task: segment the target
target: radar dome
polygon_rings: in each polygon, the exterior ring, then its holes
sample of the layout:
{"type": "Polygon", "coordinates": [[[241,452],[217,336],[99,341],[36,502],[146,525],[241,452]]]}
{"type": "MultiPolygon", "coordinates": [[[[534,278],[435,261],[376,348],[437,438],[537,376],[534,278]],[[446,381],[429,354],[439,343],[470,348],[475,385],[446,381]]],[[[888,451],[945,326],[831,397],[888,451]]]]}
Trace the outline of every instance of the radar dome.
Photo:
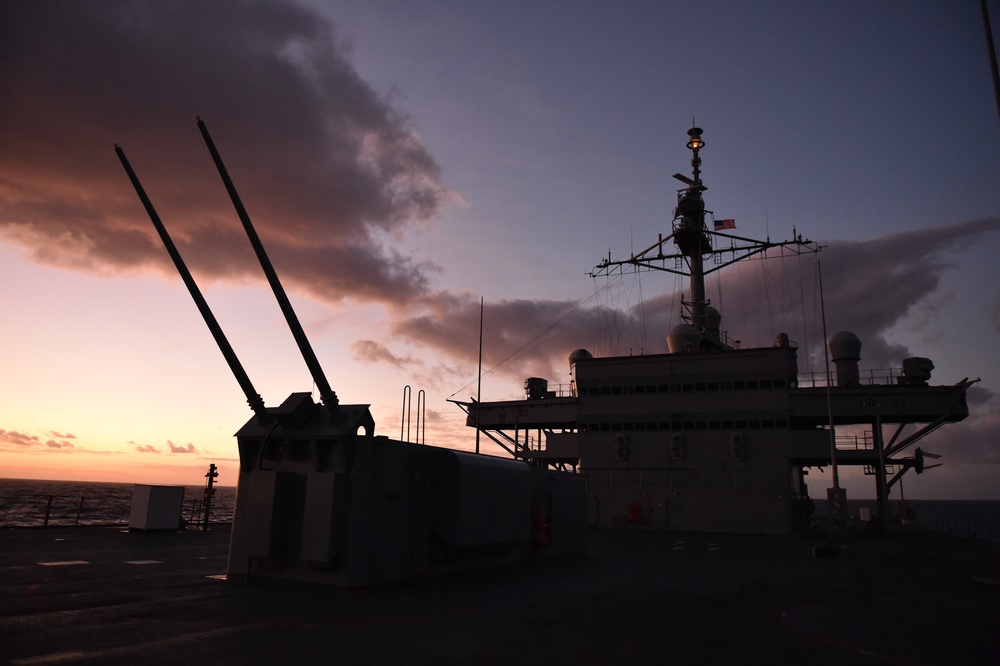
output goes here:
{"type": "Polygon", "coordinates": [[[581,348],[576,350],[569,355],[569,363],[571,370],[575,363],[581,360],[592,359],[593,355],[586,349],[581,348]]]}
{"type": "Polygon", "coordinates": [[[860,360],[861,342],[858,336],[851,332],[847,331],[842,331],[832,336],[829,342],[829,346],[831,357],[834,362],[841,359],[848,359],[856,361],[860,360]]]}
{"type": "Polygon", "coordinates": [[[701,337],[695,327],[689,324],[678,324],[671,328],[667,336],[667,340],[669,353],[684,353],[698,350],[701,337]]]}
{"type": "Polygon", "coordinates": [[[856,386],[860,384],[860,375],[858,366],[861,350],[861,342],[857,335],[848,331],[842,331],[831,337],[828,344],[831,357],[836,367],[837,387],[844,387],[856,386]]]}

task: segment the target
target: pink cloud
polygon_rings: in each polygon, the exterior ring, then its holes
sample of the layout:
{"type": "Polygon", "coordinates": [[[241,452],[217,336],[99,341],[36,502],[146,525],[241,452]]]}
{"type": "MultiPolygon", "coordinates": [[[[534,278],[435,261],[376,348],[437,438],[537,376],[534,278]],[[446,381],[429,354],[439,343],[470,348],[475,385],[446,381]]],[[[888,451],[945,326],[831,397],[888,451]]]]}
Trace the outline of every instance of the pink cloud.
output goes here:
{"type": "Polygon", "coordinates": [[[0,429],[0,446],[7,448],[20,449],[37,446],[40,442],[39,437],[25,433],[0,429]]]}
{"type": "Polygon", "coordinates": [[[168,441],[167,443],[171,453],[183,454],[194,453],[199,453],[198,449],[191,443],[189,443],[183,446],[177,445],[170,441],[168,441]]]}

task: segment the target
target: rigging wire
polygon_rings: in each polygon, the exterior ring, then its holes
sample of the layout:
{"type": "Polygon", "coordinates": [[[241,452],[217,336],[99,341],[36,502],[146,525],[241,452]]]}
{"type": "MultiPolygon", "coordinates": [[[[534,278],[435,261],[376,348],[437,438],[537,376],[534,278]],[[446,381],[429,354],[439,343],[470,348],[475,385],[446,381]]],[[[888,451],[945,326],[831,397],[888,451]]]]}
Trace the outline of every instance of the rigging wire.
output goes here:
{"type": "MultiPolygon", "coordinates": [[[[618,279],[611,280],[588,298],[578,303],[572,308],[513,352],[490,368],[482,373],[483,377],[489,376],[507,366],[517,359],[540,346],[550,338],[576,321],[566,321],[578,314],[583,307],[600,296],[603,292],[608,291],[613,283],[620,281],[620,275],[618,279]],[[566,322],[566,326],[559,327],[566,322]]],[[[474,379],[452,393],[449,398],[453,397],[473,384],[478,380],[474,379]]]]}
{"type": "MultiPolygon", "coordinates": [[[[788,302],[782,309],[781,313],[783,321],[783,331],[787,333],[791,331],[791,326],[789,322],[790,313],[794,312],[795,299],[785,285],[785,274],[788,268],[783,264],[779,264],[781,271],[780,279],[775,279],[776,287],[786,294],[788,302]]],[[[783,256],[779,258],[785,258],[783,256]]]]}
{"type": "Polygon", "coordinates": [[[645,315],[644,302],[642,291],[642,276],[637,274],[638,300],[638,305],[640,320],[641,341],[642,343],[641,348],[643,355],[647,346],[647,331],[645,315]]]}
{"type": "Polygon", "coordinates": [[[765,251],[760,262],[761,264],[765,295],[767,306],[769,330],[772,338],[774,337],[775,329],[771,298],[768,272],[766,266],[767,252],[765,251]]]}
{"type": "Polygon", "coordinates": [[[677,314],[676,303],[677,294],[681,293],[682,285],[681,283],[682,279],[680,275],[676,274],[673,275],[674,281],[674,287],[671,294],[671,299],[668,320],[668,325],[667,329],[668,331],[672,329],[674,325],[674,318],[677,314]]]}
{"type": "Polygon", "coordinates": [[[720,314],[724,312],[722,293],[723,293],[721,272],[717,271],[711,275],[711,279],[714,281],[715,291],[718,297],[718,301],[716,309],[720,312],[720,314]]]}
{"type": "Polygon", "coordinates": [[[806,351],[806,369],[808,374],[812,375],[812,356],[809,352],[809,333],[807,325],[806,308],[804,293],[804,277],[802,267],[803,258],[801,252],[797,256],[797,269],[799,273],[800,299],[800,308],[802,315],[802,326],[803,344],[806,351]]]}

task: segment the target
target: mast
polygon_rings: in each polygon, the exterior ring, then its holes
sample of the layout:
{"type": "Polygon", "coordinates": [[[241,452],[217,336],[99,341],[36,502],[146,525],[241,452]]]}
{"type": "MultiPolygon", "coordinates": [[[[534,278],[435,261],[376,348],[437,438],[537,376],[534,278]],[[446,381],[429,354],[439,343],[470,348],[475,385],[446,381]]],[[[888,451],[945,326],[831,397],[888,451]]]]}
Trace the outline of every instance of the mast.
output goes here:
{"type": "Polygon", "coordinates": [[[199,117],[197,123],[242,224],[289,327],[317,387],[322,403],[333,411],[337,411],[339,407],[339,399],[329,384],[314,352],[259,238],[234,185],[209,133],[205,124],[199,117]]]}
{"type": "Polygon", "coordinates": [[[690,288],[691,300],[686,303],[691,323],[697,330],[700,335],[704,336],[707,330],[707,302],[705,294],[703,255],[712,251],[712,245],[704,225],[705,205],[701,193],[707,189],[701,182],[699,150],[706,145],[701,137],[703,130],[693,126],[688,132],[690,139],[686,145],[693,153],[691,161],[693,172],[693,179],[679,178],[691,186],[678,192],[678,204],[675,210],[675,221],[679,220],[674,229],[674,241],[680,251],[687,259],[690,271],[690,288]]]}
{"type": "Polygon", "coordinates": [[[247,398],[248,403],[256,415],[262,419],[268,416],[262,397],[258,394],[194,280],[191,274],[154,208],[139,180],[120,146],[115,143],[115,150],[125,170],[176,268],[204,319],[235,377],[247,398]]]}
{"type": "MultiPolygon", "coordinates": [[[[655,270],[677,274],[689,278],[690,300],[683,300],[683,318],[694,327],[701,339],[698,348],[714,348],[727,345],[724,341],[712,338],[708,330],[709,301],[706,295],[705,276],[733,264],[776,247],[796,254],[819,251],[820,246],[794,232],[792,239],[773,243],[769,238],[763,241],[708,228],[705,223],[706,211],[702,193],[707,190],[701,179],[701,160],[699,151],[706,146],[700,127],[692,127],[688,132],[687,148],[692,151],[692,177],[676,173],[672,176],[688,186],[678,191],[671,233],[664,237],[661,233],[655,243],[623,260],[612,260],[610,254],[589,273],[590,277],[622,275],[628,272],[655,270]],[[663,251],[671,238],[678,252],[663,251]],[[713,257],[714,261],[706,269],[705,257],[713,257]],[[720,239],[718,248],[713,246],[713,237],[720,239]]],[[[735,226],[723,227],[730,230],[735,226]]]]}

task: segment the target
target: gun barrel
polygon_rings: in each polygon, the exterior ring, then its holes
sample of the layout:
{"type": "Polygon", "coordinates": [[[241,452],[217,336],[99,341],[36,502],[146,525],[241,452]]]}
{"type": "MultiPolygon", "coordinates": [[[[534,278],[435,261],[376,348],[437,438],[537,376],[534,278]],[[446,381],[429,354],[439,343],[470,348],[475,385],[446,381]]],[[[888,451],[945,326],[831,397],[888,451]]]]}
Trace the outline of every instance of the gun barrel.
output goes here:
{"type": "Polygon", "coordinates": [[[191,274],[163,224],[123,151],[119,145],[115,144],[115,151],[175,266],[183,280],[244,393],[251,408],[259,418],[267,415],[262,397],[258,394],[194,280],[191,274]]]}
{"type": "Polygon", "coordinates": [[[320,398],[324,405],[333,409],[337,408],[339,401],[336,394],[332,389],[323,371],[287,296],[258,236],[246,210],[204,122],[198,117],[197,123],[242,224],[289,327],[320,393],[320,398]]]}

